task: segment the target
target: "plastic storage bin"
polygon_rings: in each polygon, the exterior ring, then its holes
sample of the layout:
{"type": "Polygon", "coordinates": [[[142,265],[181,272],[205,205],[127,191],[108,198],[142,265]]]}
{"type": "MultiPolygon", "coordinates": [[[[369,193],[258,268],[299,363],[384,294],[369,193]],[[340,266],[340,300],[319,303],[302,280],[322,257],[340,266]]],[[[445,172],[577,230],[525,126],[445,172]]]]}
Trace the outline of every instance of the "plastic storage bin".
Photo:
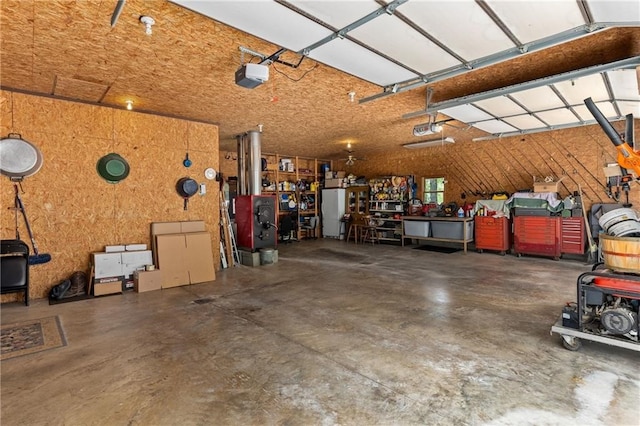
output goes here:
{"type": "Polygon", "coordinates": [[[404,220],[404,233],[406,236],[425,237],[430,237],[430,222],[426,221],[418,221],[404,220]]]}
{"type": "Polygon", "coordinates": [[[470,221],[468,222],[458,222],[436,221],[431,221],[431,237],[436,238],[459,240],[463,240],[464,236],[464,224],[467,228],[466,233],[466,240],[473,240],[474,230],[474,223],[470,221]]]}

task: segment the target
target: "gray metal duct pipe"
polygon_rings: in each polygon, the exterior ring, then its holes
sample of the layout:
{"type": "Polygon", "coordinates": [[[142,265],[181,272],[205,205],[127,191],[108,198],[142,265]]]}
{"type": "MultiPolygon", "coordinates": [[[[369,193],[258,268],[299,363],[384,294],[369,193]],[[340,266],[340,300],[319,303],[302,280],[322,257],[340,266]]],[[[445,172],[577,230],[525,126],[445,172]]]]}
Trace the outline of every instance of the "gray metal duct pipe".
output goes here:
{"type": "Polygon", "coordinates": [[[261,195],[261,190],[262,177],[261,174],[262,170],[261,165],[261,134],[257,131],[249,131],[248,136],[249,140],[248,145],[248,175],[249,173],[248,185],[249,195],[261,195]]]}
{"type": "Polygon", "coordinates": [[[237,169],[238,167],[237,176],[237,195],[248,195],[247,188],[247,182],[246,159],[247,150],[246,135],[244,134],[237,136],[237,169]]]}

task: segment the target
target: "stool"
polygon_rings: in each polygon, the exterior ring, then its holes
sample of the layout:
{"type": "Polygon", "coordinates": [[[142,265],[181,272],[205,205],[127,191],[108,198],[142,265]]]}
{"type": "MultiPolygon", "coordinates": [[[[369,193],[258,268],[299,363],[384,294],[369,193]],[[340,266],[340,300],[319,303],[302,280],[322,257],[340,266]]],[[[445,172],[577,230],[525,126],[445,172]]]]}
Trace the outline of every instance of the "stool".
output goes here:
{"type": "Polygon", "coordinates": [[[379,236],[378,231],[376,226],[365,226],[364,228],[364,232],[362,232],[362,243],[371,242],[372,244],[379,243],[379,236]]]}
{"type": "Polygon", "coordinates": [[[346,237],[345,242],[348,242],[352,237],[353,239],[354,243],[358,244],[359,225],[355,223],[346,224],[348,225],[348,232],[346,237]]]}

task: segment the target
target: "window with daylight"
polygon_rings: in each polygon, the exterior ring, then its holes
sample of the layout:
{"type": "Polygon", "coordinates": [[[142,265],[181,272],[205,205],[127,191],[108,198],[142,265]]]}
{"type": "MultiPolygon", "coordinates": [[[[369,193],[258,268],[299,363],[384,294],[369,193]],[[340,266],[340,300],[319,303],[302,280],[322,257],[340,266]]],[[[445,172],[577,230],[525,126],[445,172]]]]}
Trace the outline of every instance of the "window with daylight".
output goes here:
{"type": "Polygon", "coordinates": [[[444,184],[445,180],[442,176],[437,178],[424,178],[423,185],[424,190],[423,195],[423,203],[426,204],[431,203],[435,203],[439,205],[444,202],[444,184]]]}

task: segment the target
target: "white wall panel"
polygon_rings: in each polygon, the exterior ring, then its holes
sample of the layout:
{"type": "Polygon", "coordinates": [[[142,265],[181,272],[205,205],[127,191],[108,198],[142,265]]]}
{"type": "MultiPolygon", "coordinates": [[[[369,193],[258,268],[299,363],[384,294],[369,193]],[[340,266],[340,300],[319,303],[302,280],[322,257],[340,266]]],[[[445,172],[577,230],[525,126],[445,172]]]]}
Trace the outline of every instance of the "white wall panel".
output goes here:
{"type": "Polygon", "coordinates": [[[481,130],[494,134],[513,132],[519,130],[506,123],[499,120],[490,120],[476,123],[473,126],[481,130]]]}
{"type": "Polygon", "coordinates": [[[472,105],[462,105],[440,110],[439,112],[455,119],[462,122],[466,123],[470,123],[485,120],[490,120],[494,118],[490,115],[472,105]]]}
{"type": "Polygon", "coordinates": [[[568,108],[566,108],[556,110],[540,112],[536,113],[536,115],[550,126],[556,126],[560,125],[569,124],[580,123],[580,121],[568,108]]]}
{"type": "Polygon", "coordinates": [[[545,127],[545,124],[532,115],[526,114],[513,117],[505,118],[503,120],[520,130],[535,129],[541,128],[545,127]]]}
{"type": "Polygon", "coordinates": [[[595,102],[607,100],[610,98],[603,78],[601,74],[597,73],[592,75],[583,77],[554,84],[554,85],[570,105],[576,105],[583,104],[584,99],[591,97],[595,102]]]}
{"type": "MultiPolygon", "coordinates": [[[[331,34],[331,31],[293,11],[272,1],[230,1],[221,1],[173,0],[173,2],[223,23],[293,51],[297,51],[331,34]]],[[[269,54],[274,52],[265,52],[269,54]]]]}
{"type": "Polygon", "coordinates": [[[552,1],[517,1],[489,0],[487,3],[514,35],[523,43],[527,43],[577,27],[586,23],[575,1],[560,0],[552,1]]]}
{"type": "Polygon", "coordinates": [[[636,119],[640,119],[640,102],[622,101],[618,101],[617,104],[623,116],[628,114],[632,114],[636,119]]]}
{"type": "Polygon", "coordinates": [[[640,100],[640,95],[638,85],[638,71],[632,69],[628,70],[623,70],[611,71],[607,73],[611,84],[615,99],[634,100],[640,100]]]}
{"type": "Polygon", "coordinates": [[[564,104],[558,96],[547,86],[544,86],[513,93],[511,96],[523,105],[523,106],[530,111],[536,111],[548,109],[564,107],[564,104]]]}
{"type": "Polygon", "coordinates": [[[419,76],[379,56],[349,40],[345,39],[336,39],[310,52],[309,57],[353,75],[382,86],[385,86],[397,82],[416,78],[419,76]]]}
{"type": "Polygon", "coordinates": [[[473,104],[487,111],[493,115],[498,117],[519,114],[527,112],[521,107],[506,96],[498,96],[493,98],[492,98],[475,102],[473,104]]]}
{"type": "Polygon", "coordinates": [[[305,0],[289,0],[290,3],[300,9],[337,29],[341,29],[374,11],[382,7],[372,0],[344,1],[321,1],[317,0],[313,1],[305,0]]]}
{"type": "Polygon", "coordinates": [[[640,2],[636,0],[588,0],[587,3],[592,13],[593,17],[596,22],[640,22],[640,2]]]}
{"type": "Polygon", "coordinates": [[[409,1],[398,8],[399,11],[466,60],[477,59],[515,46],[509,39],[479,6],[472,0],[460,0],[458,1],[409,1]]]}
{"type": "Polygon", "coordinates": [[[423,74],[436,71],[458,65],[460,62],[422,35],[396,17],[389,15],[384,15],[348,33],[353,37],[392,58],[423,74]]]}

